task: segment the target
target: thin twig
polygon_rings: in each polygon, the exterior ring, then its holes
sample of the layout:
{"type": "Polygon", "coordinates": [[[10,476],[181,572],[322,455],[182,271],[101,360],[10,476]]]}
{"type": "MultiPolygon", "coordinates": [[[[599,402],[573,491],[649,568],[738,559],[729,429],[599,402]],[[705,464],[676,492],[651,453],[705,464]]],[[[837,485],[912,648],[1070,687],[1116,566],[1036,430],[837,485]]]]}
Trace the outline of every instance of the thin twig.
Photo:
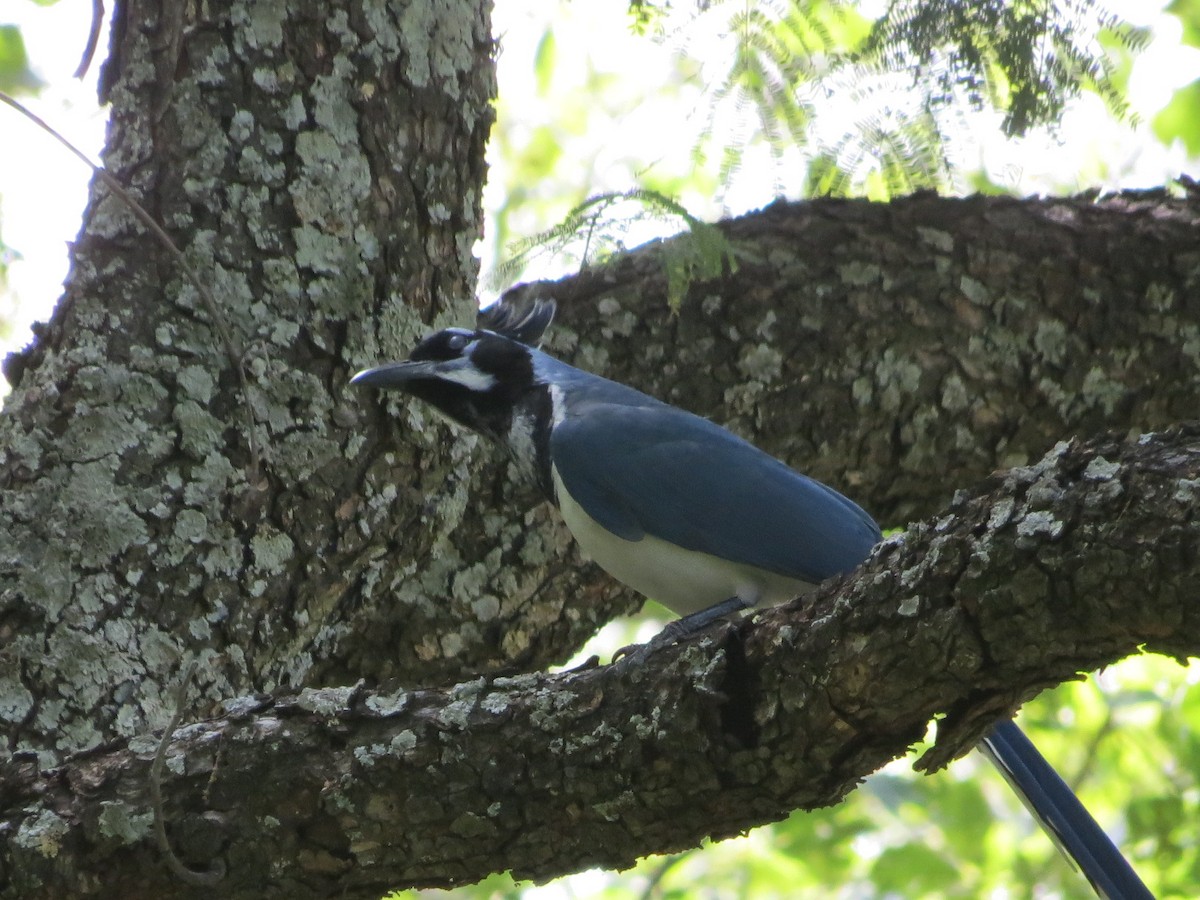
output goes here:
{"type": "Polygon", "coordinates": [[[166,833],[161,788],[161,778],[167,747],[184,714],[188,687],[198,662],[194,657],[185,669],[173,695],[175,711],[164,731],[150,769],[150,786],[153,809],[156,842],[170,870],[185,883],[197,886],[213,886],[223,879],[227,871],[223,858],[217,857],[207,871],[197,871],[189,868],[178,857],[171,846],[166,833]]]}
{"type": "Polygon", "coordinates": [[[103,0],[93,0],[92,7],[92,19],[87,42],[76,70],[73,74],[73,78],[80,79],[84,78],[92,63],[98,44],[104,16],[104,7],[103,0]]]}
{"type": "Polygon", "coordinates": [[[669,871],[690,856],[690,851],[673,855],[663,860],[659,866],[652,872],[641,895],[640,900],[651,900],[658,886],[669,871]]]}

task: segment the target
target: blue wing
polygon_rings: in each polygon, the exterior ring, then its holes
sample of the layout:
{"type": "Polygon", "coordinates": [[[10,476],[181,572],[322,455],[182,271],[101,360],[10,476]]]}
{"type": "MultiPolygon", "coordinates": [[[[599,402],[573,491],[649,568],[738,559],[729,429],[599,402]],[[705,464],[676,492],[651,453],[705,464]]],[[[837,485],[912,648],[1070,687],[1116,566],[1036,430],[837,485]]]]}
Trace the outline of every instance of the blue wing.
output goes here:
{"type": "Polygon", "coordinates": [[[682,547],[814,583],[857,567],[880,539],[879,527],[862,509],[835,491],[800,474],[717,425],[628,388],[628,403],[590,402],[583,398],[551,433],[552,458],[567,491],[593,519],[624,540],[640,540],[646,533],[682,547]]]}

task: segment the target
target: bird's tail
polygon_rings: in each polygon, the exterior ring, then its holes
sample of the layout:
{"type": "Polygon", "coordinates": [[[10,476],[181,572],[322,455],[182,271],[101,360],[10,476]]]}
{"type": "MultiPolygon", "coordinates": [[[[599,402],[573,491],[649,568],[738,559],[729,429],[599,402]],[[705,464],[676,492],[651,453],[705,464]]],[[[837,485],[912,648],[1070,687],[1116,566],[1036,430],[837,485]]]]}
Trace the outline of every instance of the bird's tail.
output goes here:
{"type": "Polygon", "coordinates": [[[1079,868],[1100,896],[1114,900],[1154,900],[1153,896],[1121,853],[1071,790],[1014,722],[1006,721],[995,726],[980,745],[980,749],[989,757],[1067,858],[1079,868]]]}

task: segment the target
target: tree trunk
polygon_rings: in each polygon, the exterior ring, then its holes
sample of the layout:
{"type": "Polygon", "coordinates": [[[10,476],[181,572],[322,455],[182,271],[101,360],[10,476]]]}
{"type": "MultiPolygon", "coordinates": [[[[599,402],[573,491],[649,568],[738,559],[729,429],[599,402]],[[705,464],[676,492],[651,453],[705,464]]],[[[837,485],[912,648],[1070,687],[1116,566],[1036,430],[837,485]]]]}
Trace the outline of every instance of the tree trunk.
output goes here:
{"type": "Polygon", "coordinates": [[[356,368],[403,355],[427,327],[469,323],[493,74],[487,4],[291,6],[258,1],[171,5],[121,3],[104,81],[113,109],[106,165],[166,227],[212,295],[206,299],[115,197],[94,189],[63,301],[32,347],[5,367],[15,383],[0,421],[0,709],[10,754],[0,769],[0,896],[189,896],[150,839],[151,732],[168,724],[181,671],[196,661],[184,721],[215,718],[177,730],[162,783],[170,835],[187,865],[225,867],[222,896],[377,895],[381,887],[466,881],[503,867],[538,877],[692,843],[839,798],[862,776],[901,752],[936,712],[950,714],[936,763],[970,746],[990,721],[1039,689],[1147,646],[1178,654],[1194,652],[1196,432],[1185,429],[1143,441],[1075,443],[951,502],[993,469],[1036,461],[1061,438],[1154,429],[1194,415],[1200,364],[1196,203],[1154,195],[1036,201],[918,197],[895,203],[780,204],[722,226],[739,253],[736,272],[693,287],[677,316],[667,310],[661,245],[550,287],[563,309],[549,348],[585,366],[727,423],[775,454],[852,494],[887,525],[939,514],[882,552],[858,578],[744,630],[629,666],[422,690],[481,672],[531,670],[567,656],[602,620],[639,602],[578,556],[553,511],[511,480],[505,462],[413,405],[346,390],[356,368]],[[911,703],[878,694],[877,671],[895,672],[911,703]],[[702,786],[684,779],[683,753],[706,773],[702,786]]]}
{"type": "MultiPolygon", "coordinates": [[[[291,9],[283,3],[235,2],[189,5],[134,2],[119,5],[105,80],[113,111],[105,164],[173,234],[216,303],[213,310],[119,200],[97,185],[77,244],[67,294],[33,348],[8,368],[17,376],[0,428],[4,456],[1,590],[5,641],[0,690],[10,749],[37,750],[44,762],[162,726],[169,711],[165,693],[187,658],[199,659],[198,685],[210,700],[283,686],[427,670],[443,677],[446,634],[428,626],[451,604],[450,577],[474,560],[450,553],[446,542],[466,504],[466,447],[385,440],[386,415],[345,388],[355,368],[402,353],[432,320],[460,321],[471,315],[484,145],[492,117],[493,79],[488,11],[484,4],[413,4],[393,11],[368,2],[291,9]],[[164,9],[205,14],[205,20],[167,18],[164,9]]],[[[481,553],[488,549],[476,519],[462,527],[481,553]]]]}

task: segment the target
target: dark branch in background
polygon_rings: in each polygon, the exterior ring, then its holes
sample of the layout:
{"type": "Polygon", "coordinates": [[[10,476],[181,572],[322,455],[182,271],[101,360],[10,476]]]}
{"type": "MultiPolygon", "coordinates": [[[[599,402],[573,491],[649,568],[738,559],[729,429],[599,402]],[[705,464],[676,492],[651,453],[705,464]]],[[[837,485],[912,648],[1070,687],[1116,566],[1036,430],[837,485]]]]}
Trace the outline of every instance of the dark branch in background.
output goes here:
{"type": "Polygon", "coordinates": [[[88,38],[79,63],[72,77],[80,80],[85,76],[91,65],[98,45],[104,14],[104,7],[103,0],[92,0],[92,16],[88,38]]]}
{"type": "MultiPolygon", "coordinates": [[[[269,886],[295,896],[375,897],[390,887],[462,884],[516,865],[514,876],[543,879],[592,866],[623,867],[648,852],[670,852],[843,798],[861,779],[920,740],[930,719],[940,716],[937,741],[917,765],[932,770],[972,748],[992,723],[1044,688],[1144,649],[1181,656],[1200,652],[1200,607],[1194,602],[1200,559],[1200,424],[1136,439],[1062,443],[1035,465],[1014,469],[957,496],[947,511],[883,545],[856,576],[796,603],[658,654],[647,667],[619,664],[562,673],[476,680],[437,690],[334,688],[268,702],[253,697],[227,704],[227,716],[176,730],[162,787],[174,844],[184,858],[209,858],[215,845],[228,868],[226,897],[258,897],[269,886]]],[[[147,829],[114,830],[113,823],[146,820],[153,743],[135,742],[96,753],[34,778],[23,758],[0,768],[4,845],[1,872],[38,872],[42,886],[25,897],[64,896],[90,884],[104,886],[94,897],[188,896],[162,865],[147,829]]]]}

